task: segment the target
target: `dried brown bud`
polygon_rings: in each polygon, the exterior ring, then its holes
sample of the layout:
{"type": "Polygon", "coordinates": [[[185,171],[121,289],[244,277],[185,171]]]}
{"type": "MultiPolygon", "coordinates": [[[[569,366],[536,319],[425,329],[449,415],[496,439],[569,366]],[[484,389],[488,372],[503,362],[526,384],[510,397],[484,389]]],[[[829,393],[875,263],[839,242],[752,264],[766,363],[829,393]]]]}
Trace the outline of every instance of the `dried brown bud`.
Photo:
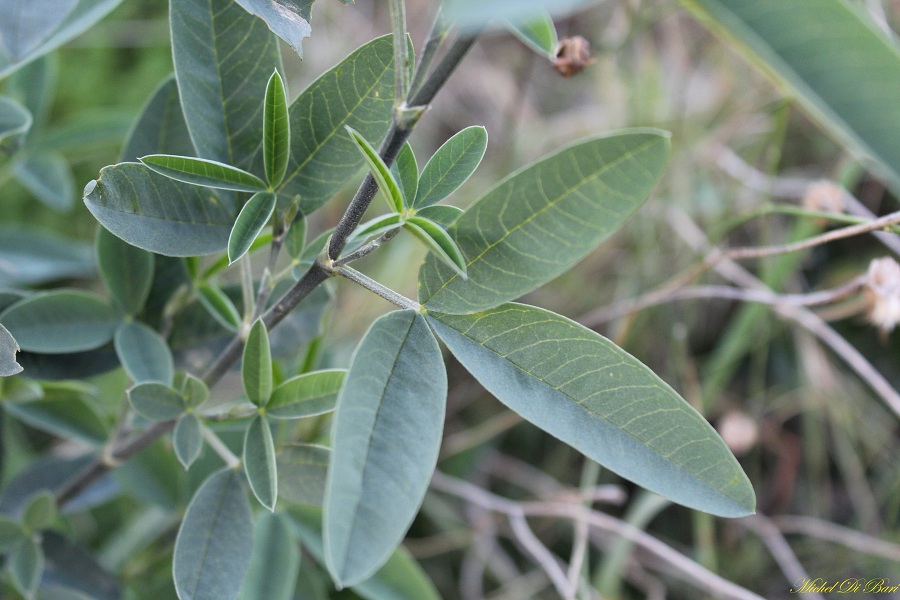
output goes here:
{"type": "Polygon", "coordinates": [[[822,212],[837,213],[844,213],[844,205],[843,192],[841,187],[832,182],[825,180],[810,184],[803,197],[803,204],[806,209],[822,212]]]}
{"type": "Polygon", "coordinates": [[[868,310],[867,315],[868,320],[886,334],[892,331],[900,320],[900,265],[893,258],[883,257],[871,261],[867,273],[864,290],[868,310]]]}
{"type": "Polygon", "coordinates": [[[578,36],[562,39],[559,43],[553,63],[554,68],[564,77],[569,77],[580,72],[592,62],[590,44],[584,37],[578,36]]]}

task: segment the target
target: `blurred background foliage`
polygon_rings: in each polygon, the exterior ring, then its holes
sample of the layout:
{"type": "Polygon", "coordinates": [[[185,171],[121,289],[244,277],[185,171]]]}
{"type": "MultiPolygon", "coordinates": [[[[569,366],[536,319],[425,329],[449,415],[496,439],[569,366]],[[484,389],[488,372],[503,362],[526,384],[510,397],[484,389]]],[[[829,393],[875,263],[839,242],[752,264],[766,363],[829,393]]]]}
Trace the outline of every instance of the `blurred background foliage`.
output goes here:
{"type": "MultiPolygon", "coordinates": [[[[654,126],[673,132],[673,155],[666,177],[636,218],[575,268],[526,300],[578,319],[601,307],[654,290],[697,263],[697,235],[731,246],[771,244],[813,235],[826,227],[817,220],[777,214],[742,220],[775,202],[796,204],[819,179],[841,184],[877,215],[895,211],[898,200],[863,170],[779,89],[670,0],[605,0],[555,22],[561,37],[583,35],[593,47],[593,63],[582,73],[565,79],[508,33],[491,33],[481,40],[417,127],[412,143],[419,157],[428,155],[465,125],[484,124],[491,138],[483,165],[450,202],[463,208],[510,171],[577,138],[630,126],[654,126]],[[795,199],[776,198],[755,186],[753,178],[794,183],[795,199]]],[[[757,491],[760,513],[775,518],[809,575],[833,581],[851,577],[900,579],[898,557],[871,556],[819,537],[834,524],[900,544],[900,479],[897,420],[856,375],[809,333],[776,317],[768,307],[713,298],[669,303],[598,324],[598,329],[650,366],[713,421],[740,459],[757,491]],[[811,521],[777,520],[782,515],[803,516],[811,521]]],[[[148,96],[172,68],[165,1],[132,0],[51,57],[56,73],[56,92],[45,123],[46,143],[60,149],[72,165],[77,190],[118,157],[122,138],[148,96]]],[[[512,498],[553,498],[591,482],[624,484],[611,473],[595,473],[577,452],[523,424],[451,363],[451,388],[441,469],[512,498]]],[[[121,480],[149,477],[139,489],[152,508],[128,497],[67,519],[68,532],[97,551],[104,566],[123,575],[133,598],[173,598],[168,555],[177,524],[164,510],[184,506],[192,482],[166,473],[182,473],[170,452],[157,443],[119,476],[121,480]]],[[[446,598],[554,598],[555,591],[501,530],[507,526],[485,511],[459,508],[439,493],[430,493],[406,544],[446,598]]],[[[712,570],[766,598],[786,598],[793,583],[780,573],[766,531],[648,499],[648,495],[625,484],[630,501],[602,507],[681,550],[712,570]]],[[[323,0],[316,4],[303,62],[284,47],[291,99],[313,79],[359,45],[389,30],[387,3],[359,0],[354,6],[323,0]]],[[[865,272],[870,259],[887,253],[872,237],[859,236],[803,252],[755,261],[747,266],[777,290],[795,293],[832,287],[865,272]]],[[[618,547],[621,562],[612,562],[613,537],[596,540],[607,552],[589,553],[586,564],[606,598],[641,598],[666,590],[670,597],[697,598],[699,592],[657,572],[656,559],[618,547]]],[[[39,204],[1,168],[0,218],[3,226],[36,227],[90,243],[98,226],[79,200],[65,213],[39,204]]],[[[390,305],[342,281],[320,365],[345,367],[359,335],[390,305]]],[[[896,386],[900,386],[900,344],[896,334],[879,335],[857,303],[835,312],[833,326],[896,386]]],[[[362,271],[412,297],[423,250],[408,236],[400,236],[374,259],[359,263],[362,271]]],[[[9,449],[2,476],[6,483],[26,461],[55,445],[53,437],[6,418],[3,431],[9,449]]],[[[565,557],[574,533],[566,521],[535,519],[535,533],[565,557]]],[[[355,181],[310,221],[312,232],[334,225],[355,189],[355,181]]],[[[429,26],[434,3],[410,1],[408,18],[414,43],[420,44],[429,26]]],[[[857,3],[886,28],[900,25],[899,2],[870,0],[857,3]]],[[[112,415],[126,379],[116,371],[93,380],[112,415]]],[[[317,581],[298,585],[296,599],[316,598],[317,581]]],[[[702,282],[721,283],[716,274],[706,273],[702,282]]],[[[353,598],[346,590],[332,597],[353,598]]]]}

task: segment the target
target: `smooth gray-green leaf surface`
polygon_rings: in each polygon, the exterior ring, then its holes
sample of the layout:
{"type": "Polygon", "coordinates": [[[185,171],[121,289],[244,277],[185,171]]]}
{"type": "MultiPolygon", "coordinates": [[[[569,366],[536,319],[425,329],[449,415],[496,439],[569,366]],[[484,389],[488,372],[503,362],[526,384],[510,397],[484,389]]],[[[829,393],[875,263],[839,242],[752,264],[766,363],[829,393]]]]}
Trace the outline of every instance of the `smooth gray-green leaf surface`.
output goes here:
{"type": "Polygon", "coordinates": [[[237,598],[251,558],[253,534],[253,526],[249,504],[239,471],[224,469],[212,475],[199,489],[190,504],[183,520],[176,540],[173,563],[174,582],[180,600],[233,600],[237,598]]]}
{"type": "Polygon", "coordinates": [[[254,192],[266,190],[267,186],[264,181],[252,174],[221,162],[185,156],[177,156],[165,154],[155,154],[142,157],[139,160],[150,169],[169,178],[189,184],[234,191],[254,192]]]}
{"type": "Polygon", "coordinates": [[[22,526],[18,521],[8,517],[0,516],[0,553],[5,554],[7,553],[25,538],[25,532],[22,526]]]}
{"type": "Polygon", "coordinates": [[[525,44],[540,55],[550,58],[554,57],[558,43],[558,36],[552,20],[547,13],[524,21],[510,22],[509,29],[525,44]]]}
{"type": "Polygon", "coordinates": [[[201,425],[197,416],[192,413],[187,413],[180,416],[177,421],[173,433],[173,446],[176,456],[183,467],[187,470],[198,457],[202,448],[202,438],[201,425]]]}
{"type": "Polygon", "coordinates": [[[339,398],[333,426],[333,453],[326,486],[324,531],[326,563],[335,581],[344,586],[352,586],[365,580],[384,564],[402,540],[419,509],[436,463],[442,432],[447,383],[441,352],[424,318],[413,310],[391,312],[374,322],[355,352],[339,398]]]}
{"type": "Polygon", "coordinates": [[[11,554],[8,559],[8,568],[13,583],[17,590],[27,598],[33,598],[39,584],[44,567],[44,555],[37,540],[30,538],[22,542],[11,554]]]}
{"type": "Polygon", "coordinates": [[[206,310],[223,326],[235,332],[241,323],[241,319],[240,314],[228,296],[217,286],[211,283],[204,283],[198,287],[197,291],[199,300],[206,310]]]}
{"type": "Polygon", "coordinates": [[[16,354],[20,349],[16,341],[6,328],[0,322],[0,377],[6,377],[14,375],[22,371],[22,367],[16,362],[16,354]]]}
{"type": "Polygon", "coordinates": [[[416,196],[418,184],[419,172],[416,158],[410,145],[407,141],[401,149],[397,157],[391,167],[391,171],[399,185],[404,199],[404,206],[411,206],[416,196]]]}
{"type": "Polygon", "coordinates": [[[587,5],[591,0],[494,0],[490,2],[485,2],[481,0],[447,0],[444,5],[445,17],[450,21],[457,21],[460,26],[471,28],[488,25],[502,26],[502,20],[519,22],[541,16],[546,11],[550,11],[554,14],[564,14],[580,7],[587,5]]]}
{"type": "Polygon", "coordinates": [[[23,512],[22,517],[23,524],[24,524],[33,531],[39,531],[49,528],[53,523],[58,515],[55,497],[52,492],[46,490],[37,494],[30,499],[23,512]]]}
{"type": "Polygon", "coordinates": [[[94,272],[94,261],[92,248],[89,244],[55,235],[44,231],[31,228],[25,230],[19,226],[0,227],[0,288],[15,288],[51,282],[60,279],[74,279],[90,277],[94,272]]]}
{"type": "Polygon", "coordinates": [[[242,257],[248,251],[259,234],[269,221],[276,205],[277,197],[272,192],[258,192],[252,196],[242,208],[236,220],[229,238],[228,249],[228,262],[233,263],[242,257]]]}
{"type": "Polygon", "coordinates": [[[297,542],[292,538],[289,520],[282,514],[264,513],[256,521],[254,525],[253,551],[248,572],[241,591],[241,600],[292,600],[300,566],[300,555],[297,542]]]}
{"type": "Polygon", "coordinates": [[[450,266],[461,278],[466,279],[466,261],[455,242],[442,227],[422,217],[412,216],[403,225],[418,238],[430,249],[431,253],[442,261],[445,265],[450,266]]]}
{"type": "Polygon", "coordinates": [[[169,386],[158,382],[147,382],[138,384],[128,390],[128,398],[136,412],[147,419],[154,421],[165,421],[179,417],[185,410],[184,400],[180,394],[169,386]]]}
{"type": "Polygon", "coordinates": [[[244,347],[242,366],[242,376],[244,389],[249,400],[258,406],[266,406],[271,396],[273,383],[272,362],[268,333],[264,322],[260,319],[255,322],[251,328],[244,347]]]}
{"type": "Polygon", "coordinates": [[[403,211],[404,206],[403,196],[399,184],[395,179],[391,171],[386,165],[380,155],[364,137],[351,128],[347,127],[349,134],[356,144],[368,167],[371,174],[378,185],[379,191],[387,203],[390,210],[397,212],[403,211]]]}
{"type": "Polygon", "coordinates": [[[647,367],[599,334],[552,312],[520,304],[508,304],[474,315],[451,315],[428,313],[429,322],[450,350],[489,392],[523,417],[623,477],[683,505],[720,516],[737,517],[754,513],[755,498],[752,486],[724,442],[702,416],[647,367]]]}
{"type": "Polygon", "coordinates": [[[53,56],[45,56],[40,59],[33,61],[17,70],[9,79],[7,93],[18,100],[32,115],[34,128],[40,128],[46,121],[55,95],[59,71],[58,60],[53,56]]]}
{"type": "Polygon", "coordinates": [[[140,322],[133,321],[121,324],[114,335],[114,344],[117,355],[123,367],[129,376],[135,383],[155,382],[171,386],[174,374],[174,363],[172,355],[166,342],[155,330],[140,322]]]}
{"type": "Polygon", "coordinates": [[[21,61],[51,36],[78,4],[78,0],[3,0],[0,6],[4,18],[0,22],[0,44],[8,57],[14,61],[21,61]]]}
{"type": "Polygon", "coordinates": [[[479,312],[514,299],[541,286],[566,271],[612,233],[641,206],[663,172],[669,151],[669,135],[658,130],[636,129],[575,143],[517,172],[497,185],[465,212],[448,230],[466,259],[468,280],[464,280],[435,257],[428,257],[419,272],[419,299],[428,310],[457,314],[479,312]]]}
{"type": "Polygon", "coordinates": [[[270,186],[278,186],[283,179],[287,169],[290,152],[290,126],[286,93],[283,81],[279,73],[275,71],[270,78],[266,89],[264,115],[264,138],[263,145],[265,173],[270,186]]]}
{"type": "Polygon", "coordinates": [[[247,428],[244,441],[243,458],[244,468],[252,491],[261,504],[266,508],[273,512],[277,497],[277,466],[275,456],[274,443],[269,423],[265,415],[257,415],[251,422],[247,428]]]}
{"type": "Polygon", "coordinates": [[[450,195],[470,177],[482,160],[487,146],[487,133],[485,127],[473,126],[462,130],[453,136],[438,149],[423,169],[412,207],[418,209],[435,204],[450,195]]]}
{"type": "Polygon", "coordinates": [[[268,80],[274,70],[281,65],[277,39],[269,31],[265,23],[249,14],[238,4],[229,0],[174,0],[169,3],[174,65],[185,119],[199,156],[258,173],[263,171],[262,152],[264,96],[268,80]]]}
{"type": "Polygon", "coordinates": [[[137,120],[132,127],[126,139],[121,156],[122,161],[137,161],[138,157],[152,154],[193,155],[195,151],[183,115],[176,81],[173,74],[164,79],[150,97],[137,120]]]}
{"type": "Polygon", "coordinates": [[[291,46],[294,51],[302,58],[302,40],[311,34],[310,18],[312,5],[315,0],[235,0],[249,12],[261,18],[275,34],[291,46]]]}
{"type": "Polygon", "coordinates": [[[81,394],[68,392],[52,394],[40,399],[28,402],[5,403],[4,408],[11,416],[35,428],[63,438],[73,438],[99,445],[105,441],[107,434],[106,424],[93,405],[81,394]]]}
{"type": "Polygon", "coordinates": [[[269,417],[291,419],[312,416],[329,412],[335,408],[337,397],[345,378],[346,370],[339,369],[310,372],[288,379],[275,389],[266,407],[266,413],[269,417]]]}
{"type": "Polygon", "coordinates": [[[330,461],[331,450],[326,447],[314,445],[296,445],[282,445],[276,457],[278,477],[278,492],[280,497],[292,503],[316,506],[322,506],[327,474],[328,465],[330,461]]]}
{"type": "Polygon", "coordinates": [[[81,291],[58,290],[33,295],[16,303],[3,312],[0,320],[16,340],[22,350],[50,354],[69,353],[97,348],[110,341],[121,320],[120,313],[95,294],[81,291]]]}
{"type": "Polygon", "coordinates": [[[446,229],[456,221],[465,211],[457,207],[448,205],[432,205],[417,211],[418,215],[436,223],[446,229]]]}
{"type": "Polygon", "coordinates": [[[75,194],[75,186],[74,177],[68,162],[63,155],[57,152],[50,151],[31,154],[16,162],[14,168],[14,173],[16,180],[41,202],[52,209],[65,212],[70,210],[74,204],[75,194]]]}
{"type": "Polygon", "coordinates": [[[896,100],[900,95],[900,51],[896,42],[877,29],[859,8],[844,0],[793,0],[786,2],[779,0],[682,0],[706,25],[734,42],[767,74],[774,74],[794,91],[802,104],[820,123],[859,155],[874,160],[877,172],[900,191],[900,104],[896,100]]]}
{"type": "Polygon", "coordinates": [[[129,244],[100,227],[97,234],[96,251],[101,278],[115,301],[128,314],[134,316],[141,312],[149,294],[153,281],[155,260],[153,254],[129,244]]]}
{"type": "Polygon", "coordinates": [[[209,389],[204,381],[190,374],[186,374],[182,392],[186,408],[196,408],[203,404],[209,398],[209,389]]]}
{"type": "Polygon", "coordinates": [[[232,207],[227,205],[209,189],[178,182],[159,175],[140,163],[122,163],[102,168],[99,178],[88,183],[84,191],[84,201],[88,209],[107,230],[130,244],[149,251],[169,256],[196,256],[214,253],[225,249],[236,214],[232,207]]]}
{"type": "Polygon", "coordinates": [[[384,137],[392,119],[393,99],[393,49],[391,36],[384,36],[366,44],[352,53],[340,63],[314,81],[290,106],[291,153],[287,174],[277,192],[292,198],[298,194],[301,198],[301,210],[308,215],[334,196],[363,165],[363,158],[343,127],[350,126],[368,140],[377,141],[384,137]]]}
{"type": "Polygon", "coordinates": [[[32,117],[29,111],[18,102],[8,97],[0,96],[0,150],[10,154],[19,149],[32,124],[32,117]]]}

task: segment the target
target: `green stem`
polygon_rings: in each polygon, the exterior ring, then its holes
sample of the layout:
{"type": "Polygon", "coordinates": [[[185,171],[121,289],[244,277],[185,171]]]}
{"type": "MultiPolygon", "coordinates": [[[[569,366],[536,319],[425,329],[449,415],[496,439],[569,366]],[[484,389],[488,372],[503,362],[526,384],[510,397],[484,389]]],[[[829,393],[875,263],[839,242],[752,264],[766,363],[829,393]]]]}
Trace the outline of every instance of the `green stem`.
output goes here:
{"type": "Polygon", "coordinates": [[[402,106],[405,102],[409,91],[409,66],[410,58],[407,40],[407,28],[406,21],[405,0],[390,0],[390,9],[393,33],[395,85],[395,95],[394,104],[395,108],[402,106]]]}
{"type": "Polygon", "coordinates": [[[209,445],[212,450],[224,461],[229,468],[236,469],[240,467],[241,461],[209,427],[202,426],[202,433],[203,437],[209,445]]]}
{"type": "Polygon", "coordinates": [[[394,304],[402,309],[412,309],[421,312],[423,308],[419,303],[408,298],[383,285],[361,273],[347,266],[334,269],[336,273],[358,284],[394,304]]]}

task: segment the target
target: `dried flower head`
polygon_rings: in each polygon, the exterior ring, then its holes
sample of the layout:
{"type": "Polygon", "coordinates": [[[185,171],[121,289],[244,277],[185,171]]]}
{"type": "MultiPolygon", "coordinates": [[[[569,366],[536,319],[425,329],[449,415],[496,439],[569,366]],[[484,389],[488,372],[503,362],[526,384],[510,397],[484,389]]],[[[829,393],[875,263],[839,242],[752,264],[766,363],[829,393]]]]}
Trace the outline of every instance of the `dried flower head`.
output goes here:
{"type": "Polygon", "coordinates": [[[810,210],[822,212],[837,213],[844,213],[844,206],[843,191],[841,187],[830,181],[822,180],[811,184],[807,189],[803,197],[803,203],[804,207],[810,210]]]}
{"type": "Polygon", "coordinates": [[[864,287],[864,291],[867,304],[867,319],[885,334],[893,330],[900,320],[900,264],[889,256],[872,260],[869,266],[864,287]]]}
{"type": "Polygon", "coordinates": [[[584,37],[577,36],[560,40],[553,63],[554,68],[564,77],[569,77],[580,72],[592,62],[590,44],[584,37]]]}

